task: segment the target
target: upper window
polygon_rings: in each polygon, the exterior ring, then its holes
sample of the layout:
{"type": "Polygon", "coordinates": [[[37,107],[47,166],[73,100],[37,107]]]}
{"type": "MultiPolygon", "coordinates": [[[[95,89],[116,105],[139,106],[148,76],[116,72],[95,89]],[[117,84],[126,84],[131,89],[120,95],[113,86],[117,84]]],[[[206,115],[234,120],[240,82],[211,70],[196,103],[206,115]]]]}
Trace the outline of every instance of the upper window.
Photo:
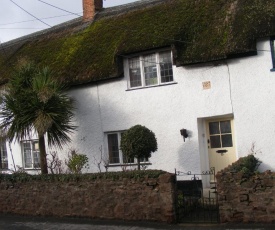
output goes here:
{"type": "Polygon", "coordinates": [[[22,142],[22,147],[24,163],[24,168],[29,169],[41,168],[40,167],[40,156],[38,140],[29,140],[31,141],[26,141],[22,142]]]}
{"type": "Polygon", "coordinates": [[[271,38],[270,42],[271,46],[271,50],[272,60],[273,66],[272,71],[275,71],[275,37],[271,38]]]}
{"type": "Polygon", "coordinates": [[[6,142],[1,142],[0,145],[0,155],[1,169],[8,169],[8,159],[7,155],[6,142]]]}
{"type": "Polygon", "coordinates": [[[169,82],[173,82],[173,78],[172,59],[171,51],[163,51],[161,52],[153,53],[139,56],[128,59],[129,75],[129,88],[134,88],[150,86],[164,84],[169,82]]]}
{"type": "MultiPolygon", "coordinates": [[[[111,133],[108,133],[107,135],[108,145],[109,163],[110,164],[129,164],[136,163],[136,159],[130,158],[128,158],[124,155],[123,154],[120,148],[120,143],[123,132],[115,132],[111,133]]],[[[142,159],[139,161],[144,162],[148,162],[148,159],[142,159]]]]}

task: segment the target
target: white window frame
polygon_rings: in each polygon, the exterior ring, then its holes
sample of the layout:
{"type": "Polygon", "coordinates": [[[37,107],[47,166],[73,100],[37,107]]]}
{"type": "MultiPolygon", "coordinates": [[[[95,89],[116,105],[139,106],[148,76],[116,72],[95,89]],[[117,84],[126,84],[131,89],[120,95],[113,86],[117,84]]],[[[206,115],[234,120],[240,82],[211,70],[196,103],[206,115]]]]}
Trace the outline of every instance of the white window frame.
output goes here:
{"type": "Polygon", "coordinates": [[[25,140],[21,142],[22,155],[23,165],[24,169],[40,169],[40,167],[36,167],[35,165],[34,154],[35,151],[37,155],[38,153],[38,164],[40,164],[40,156],[38,140],[36,139],[32,139],[34,140],[25,140]],[[30,147],[31,161],[31,167],[26,167],[25,153],[24,144],[25,143],[30,143],[30,147]],[[37,143],[37,149],[33,149],[34,144],[35,142],[35,146],[37,143]]]}
{"type": "MultiPolygon", "coordinates": [[[[109,167],[110,166],[114,166],[129,165],[137,165],[137,160],[135,157],[134,162],[129,163],[123,162],[123,155],[122,151],[120,147],[121,138],[121,134],[127,130],[122,130],[124,131],[119,131],[107,132],[105,133],[106,145],[106,150],[109,164],[108,162],[109,167]],[[109,149],[109,142],[108,135],[110,135],[111,134],[116,134],[118,138],[117,137],[118,142],[119,158],[119,163],[111,163],[109,149]]],[[[144,164],[150,164],[149,160],[147,157],[146,161],[142,161],[139,163],[144,164]]]]}
{"type": "Polygon", "coordinates": [[[133,89],[146,88],[164,85],[167,85],[175,83],[174,77],[173,62],[172,52],[171,50],[163,49],[164,50],[159,50],[156,52],[148,52],[137,55],[133,55],[129,56],[125,59],[124,60],[124,72],[127,77],[127,87],[129,90],[133,89]],[[144,62],[144,56],[151,55],[149,54],[154,54],[156,58],[157,76],[157,84],[147,85],[145,83],[144,62]],[[173,80],[168,82],[161,82],[161,71],[159,58],[159,54],[164,52],[170,52],[171,56],[171,57],[173,80]],[[129,60],[133,58],[139,58],[140,69],[141,75],[141,86],[131,87],[130,76],[130,72],[129,74],[130,69],[129,60]]]}

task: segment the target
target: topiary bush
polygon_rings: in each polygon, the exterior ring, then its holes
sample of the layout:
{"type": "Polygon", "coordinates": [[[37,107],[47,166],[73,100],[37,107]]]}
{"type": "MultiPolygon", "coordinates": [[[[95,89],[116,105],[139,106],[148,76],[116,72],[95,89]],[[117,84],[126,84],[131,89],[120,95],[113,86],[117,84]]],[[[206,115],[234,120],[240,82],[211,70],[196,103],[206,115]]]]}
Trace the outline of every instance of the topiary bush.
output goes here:
{"type": "Polygon", "coordinates": [[[132,158],[137,158],[138,164],[138,170],[140,170],[140,159],[143,158],[149,158],[151,157],[151,153],[156,151],[158,149],[157,142],[155,135],[153,132],[144,126],[139,125],[135,125],[129,129],[124,133],[123,134],[121,140],[121,149],[124,155],[128,157],[129,159],[132,158]]]}

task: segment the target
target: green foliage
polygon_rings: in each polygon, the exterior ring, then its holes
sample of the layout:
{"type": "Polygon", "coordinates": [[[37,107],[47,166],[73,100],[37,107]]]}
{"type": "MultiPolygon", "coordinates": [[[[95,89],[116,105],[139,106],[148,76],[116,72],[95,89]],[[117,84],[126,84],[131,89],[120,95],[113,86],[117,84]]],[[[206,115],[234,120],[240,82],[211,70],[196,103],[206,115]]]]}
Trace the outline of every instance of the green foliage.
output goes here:
{"type": "Polygon", "coordinates": [[[143,179],[148,178],[157,178],[166,172],[159,170],[153,170],[139,171],[133,170],[135,171],[108,172],[100,173],[78,174],[50,174],[32,175],[25,173],[4,174],[0,174],[0,182],[9,182],[13,183],[24,182],[33,182],[37,181],[52,182],[79,182],[84,181],[107,180],[121,180],[124,178],[135,180],[143,179]]]}
{"type": "Polygon", "coordinates": [[[48,68],[38,69],[31,63],[25,63],[20,67],[18,68],[11,78],[7,88],[7,92],[2,97],[3,101],[1,105],[0,117],[2,118],[1,123],[1,128],[7,134],[7,138],[11,141],[15,140],[20,140],[31,135],[30,134],[34,128],[40,137],[47,133],[49,145],[56,145],[60,147],[66,142],[70,141],[68,134],[72,132],[75,128],[71,123],[73,116],[73,106],[72,101],[63,91],[62,85],[58,84],[54,79],[54,74],[48,68]]]}
{"type": "MultiPolygon", "coordinates": [[[[139,159],[143,158],[147,158],[151,157],[151,153],[156,151],[158,149],[157,145],[157,141],[154,133],[150,130],[144,126],[139,125],[135,125],[128,130],[124,133],[123,134],[121,140],[121,149],[123,153],[124,154],[129,158],[137,158],[139,163],[139,159]]],[[[140,169],[140,165],[139,164],[139,169],[140,169]]]]}
{"type": "Polygon", "coordinates": [[[23,61],[13,74],[10,79],[5,92],[2,96],[2,102],[0,108],[0,128],[5,134],[7,139],[11,142],[14,140],[21,140],[30,137],[33,131],[34,131],[38,134],[40,155],[40,164],[42,173],[47,173],[47,163],[44,137],[46,134],[49,146],[55,145],[61,148],[62,145],[70,141],[69,135],[75,128],[71,123],[73,116],[73,106],[72,101],[64,92],[62,85],[56,82],[54,78],[54,74],[47,68],[40,69],[36,67],[31,63],[23,61]]]}
{"type": "Polygon", "coordinates": [[[238,172],[242,172],[247,175],[250,175],[254,173],[257,169],[261,163],[261,161],[252,154],[249,154],[249,155],[245,157],[241,157],[239,160],[232,164],[231,169],[233,171],[238,172]]]}
{"type": "Polygon", "coordinates": [[[87,168],[88,166],[88,157],[84,154],[80,154],[78,153],[74,150],[72,150],[70,155],[68,161],[66,161],[66,165],[67,165],[70,172],[76,174],[77,174],[81,173],[83,168],[87,168]]]}

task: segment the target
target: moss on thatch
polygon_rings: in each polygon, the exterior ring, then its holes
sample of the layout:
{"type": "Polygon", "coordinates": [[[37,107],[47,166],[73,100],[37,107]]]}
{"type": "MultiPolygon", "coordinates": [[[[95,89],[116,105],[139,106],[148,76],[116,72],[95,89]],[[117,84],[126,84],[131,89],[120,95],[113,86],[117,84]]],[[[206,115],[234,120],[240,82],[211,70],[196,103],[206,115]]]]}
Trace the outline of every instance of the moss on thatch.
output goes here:
{"type": "Polygon", "coordinates": [[[23,46],[15,53],[6,51],[0,53],[0,82],[6,82],[12,70],[11,62],[13,66],[21,58],[26,58],[35,62],[40,66],[47,65],[56,73],[56,77],[62,81],[71,84],[78,84],[116,77],[122,75],[121,60],[127,54],[162,47],[173,47],[176,64],[181,65],[224,59],[231,54],[245,53],[256,49],[256,38],[275,35],[275,0],[164,0],[163,3],[108,17],[100,17],[83,30],[77,33],[72,33],[72,28],[59,33],[48,33],[44,36],[40,36],[25,42],[23,46]]]}

